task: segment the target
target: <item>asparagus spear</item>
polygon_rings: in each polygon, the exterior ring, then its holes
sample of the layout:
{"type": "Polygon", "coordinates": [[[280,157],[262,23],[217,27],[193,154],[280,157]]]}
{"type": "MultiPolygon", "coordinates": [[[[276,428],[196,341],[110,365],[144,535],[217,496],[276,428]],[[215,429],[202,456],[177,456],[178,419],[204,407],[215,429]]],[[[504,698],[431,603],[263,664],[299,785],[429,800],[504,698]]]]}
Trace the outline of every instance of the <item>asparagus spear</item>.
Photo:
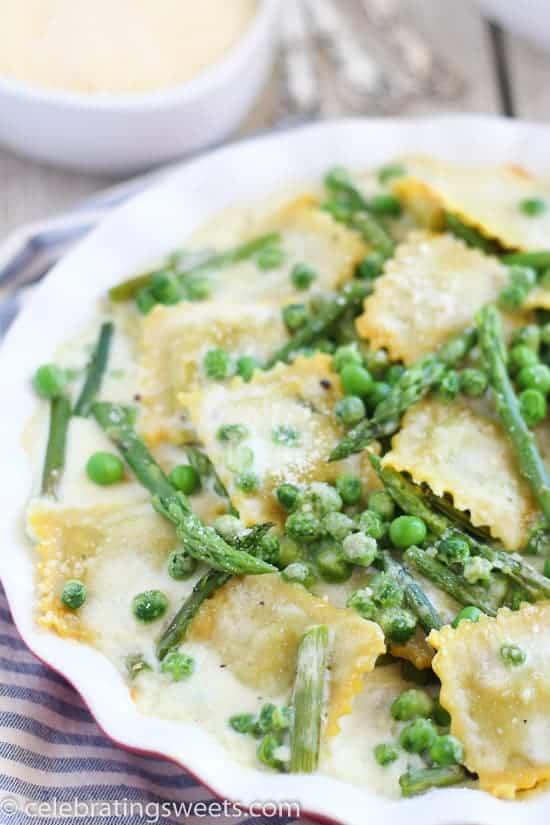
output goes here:
{"type": "Polygon", "coordinates": [[[293,697],[293,705],[294,711],[290,742],[291,750],[290,773],[313,773],[318,766],[326,673],[328,661],[329,637],[329,629],[325,624],[311,627],[302,637],[298,651],[296,674],[293,697]]]}
{"type": "MultiPolygon", "coordinates": [[[[280,236],[276,233],[270,233],[251,240],[245,243],[223,252],[207,257],[185,271],[177,273],[178,280],[183,283],[188,276],[213,269],[220,269],[250,258],[257,254],[263,249],[280,241],[280,236]]],[[[130,279],[110,289],[108,294],[111,301],[116,302],[128,301],[134,298],[138,292],[149,284],[152,272],[130,279]]]]}
{"type": "Polygon", "coordinates": [[[423,398],[434,386],[438,384],[448,368],[462,361],[475,344],[477,335],[474,328],[468,328],[447,341],[436,354],[427,356],[419,360],[405,371],[387,397],[377,405],[373,417],[365,420],[349,432],[331,453],[329,460],[334,461],[344,459],[350,455],[361,451],[376,439],[393,434],[398,428],[401,417],[411,406],[423,398]]]}
{"type": "Polygon", "coordinates": [[[508,265],[516,265],[529,267],[539,271],[543,271],[550,268],[550,250],[544,250],[540,251],[534,251],[511,253],[504,255],[503,262],[508,265]]]}
{"type": "Polygon", "coordinates": [[[466,780],[467,775],[463,767],[456,765],[446,766],[416,769],[409,769],[405,774],[401,775],[399,779],[402,795],[406,797],[409,797],[423,793],[432,788],[450,786],[466,780]]]}
{"type": "Polygon", "coordinates": [[[495,254],[499,251],[499,246],[496,242],[486,238],[473,227],[467,225],[457,216],[446,211],[445,218],[447,229],[454,235],[462,240],[470,247],[479,249],[488,254],[495,254]]]}
{"type": "Polygon", "coordinates": [[[105,402],[99,403],[95,402],[92,407],[92,411],[97,421],[121,452],[127,463],[139,480],[151,492],[153,505],[157,511],[173,523],[177,534],[189,554],[218,570],[233,574],[259,574],[275,572],[276,568],[249,554],[233,548],[222,539],[213,528],[207,526],[192,512],[187,498],[180,492],[175,492],[170,482],[129,423],[126,410],[121,406],[105,402]]]}
{"type": "Polygon", "coordinates": [[[50,495],[55,497],[57,485],[65,462],[66,439],[69,421],[71,416],[71,402],[66,396],[61,395],[50,402],[50,411],[49,430],[42,477],[41,492],[45,495],[50,495]]]}
{"type": "Polygon", "coordinates": [[[204,601],[211,597],[213,593],[225,584],[231,579],[231,574],[215,570],[210,570],[197,581],[191,593],[182,605],[163,632],[156,645],[156,650],[159,660],[163,659],[171,649],[180,644],[184,639],[191,623],[204,601]]]}
{"type": "Polygon", "coordinates": [[[502,331],[500,314],[494,306],[488,306],[479,313],[478,324],[480,345],[493,394],[498,415],[509,436],[518,461],[521,473],[530,485],[534,495],[547,521],[550,522],[550,475],[541,457],[534,435],[529,429],[522,415],[519,402],[508,374],[506,364],[506,351],[502,331]]]}
{"type": "Polygon", "coordinates": [[[435,608],[419,584],[404,565],[395,560],[386,549],[379,553],[383,569],[392,576],[404,592],[407,605],[416,615],[425,631],[429,633],[432,629],[440,629],[443,623],[435,608]]]}
{"type": "Polygon", "coordinates": [[[85,417],[89,415],[92,404],[99,390],[106,369],[114,326],[110,321],[102,324],[98,340],[87,369],[86,378],[80,394],[75,404],[73,412],[74,415],[85,417]]]}
{"type": "Polygon", "coordinates": [[[370,293],[371,289],[368,285],[358,282],[349,282],[341,290],[316,313],[280,348],[269,358],[265,365],[266,370],[271,368],[278,362],[288,362],[291,356],[302,348],[323,337],[337,321],[341,319],[349,310],[360,310],[364,298],[370,293]]]}
{"type": "Polygon", "coordinates": [[[490,595],[484,588],[467,583],[464,578],[420,548],[412,546],[404,552],[404,559],[411,564],[422,574],[442,590],[450,594],[455,600],[464,605],[474,605],[488,615],[496,617],[497,607],[490,600],[490,595]]]}

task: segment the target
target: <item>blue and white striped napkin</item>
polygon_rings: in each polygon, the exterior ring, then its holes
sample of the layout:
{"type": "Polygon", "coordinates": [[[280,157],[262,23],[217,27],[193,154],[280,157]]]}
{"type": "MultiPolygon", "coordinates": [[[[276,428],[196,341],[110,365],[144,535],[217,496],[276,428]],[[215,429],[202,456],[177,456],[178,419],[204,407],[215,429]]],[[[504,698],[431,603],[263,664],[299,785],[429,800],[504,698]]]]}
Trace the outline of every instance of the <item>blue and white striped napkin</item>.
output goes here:
{"type": "MultiPolygon", "coordinates": [[[[234,810],[226,809],[194,779],[176,766],[160,759],[130,753],[112,744],[100,730],[77,693],[63,678],[39,662],[24,646],[12,621],[4,593],[0,586],[0,825],[29,825],[38,821],[47,825],[135,825],[161,823],[193,823],[236,825],[244,821],[261,825],[290,825],[296,819],[272,815],[271,810],[262,816],[238,816],[234,810]]],[[[147,177],[111,190],[71,213],[39,226],[22,230],[0,250],[0,335],[4,333],[15,316],[26,289],[45,275],[61,256],[115,206],[151,182],[147,177]]]]}

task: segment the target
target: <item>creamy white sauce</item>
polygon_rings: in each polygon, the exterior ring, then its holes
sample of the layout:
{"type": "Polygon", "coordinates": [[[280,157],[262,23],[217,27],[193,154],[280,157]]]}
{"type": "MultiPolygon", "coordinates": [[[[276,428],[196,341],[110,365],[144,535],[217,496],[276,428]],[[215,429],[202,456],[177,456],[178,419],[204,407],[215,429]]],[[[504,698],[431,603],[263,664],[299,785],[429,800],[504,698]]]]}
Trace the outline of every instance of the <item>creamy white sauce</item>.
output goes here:
{"type": "Polygon", "coordinates": [[[0,74],[38,86],[85,93],[139,93],[173,86],[186,82],[221,59],[236,46],[246,31],[257,9],[257,0],[114,0],[0,0],[0,74]]]}

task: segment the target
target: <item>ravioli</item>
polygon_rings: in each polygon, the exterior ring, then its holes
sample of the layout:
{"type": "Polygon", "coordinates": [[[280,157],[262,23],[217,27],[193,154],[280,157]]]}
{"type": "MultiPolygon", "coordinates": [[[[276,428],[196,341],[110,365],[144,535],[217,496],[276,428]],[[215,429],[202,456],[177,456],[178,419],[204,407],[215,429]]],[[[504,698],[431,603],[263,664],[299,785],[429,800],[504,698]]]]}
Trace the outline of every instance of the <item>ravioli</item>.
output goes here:
{"type": "Polygon", "coordinates": [[[377,657],[385,651],[384,636],[379,626],[360,617],[352,610],[332,606],[328,601],[312,595],[300,585],[284,582],[278,574],[233,579],[207,601],[191,625],[188,639],[206,643],[215,648],[224,663],[242,682],[259,690],[266,697],[275,697],[290,691],[294,680],[297,650],[301,637],[310,626],[319,623],[328,623],[332,632],[327,733],[331,737],[339,732],[338,718],[351,712],[353,696],[362,690],[362,675],[374,669],[377,657]]]}
{"type": "Polygon", "coordinates": [[[333,481],[345,470],[359,473],[367,482],[368,486],[378,486],[365,453],[340,462],[328,463],[327,457],[343,433],[332,409],[342,393],[338,376],[331,371],[332,358],[322,353],[310,358],[299,357],[290,365],[279,365],[269,372],[256,372],[249,384],[237,377],[229,383],[212,383],[196,393],[180,393],[179,400],[183,407],[188,409],[192,423],[245,525],[266,521],[283,523],[284,515],[273,492],[283,482],[302,484],[314,481],[333,481]],[[237,445],[218,437],[221,428],[236,424],[244,426],[246,435],[237,445]],[[257,490],[245,493],[239,485],[239,474],[254,473],[258,483],[257,490]]]}
{"type": "Polygon", "coordinates": [[[538,512],[528,485],[521,477],[513,451],[506,434],[498,422],[478,411],[473,404],[458,400],[450,405],[430,399],[416,405],[408,411],[403,420],[401,429],[393,438],[391,450],[383,457],[382,464],[410,474],[415,482],[427,484],[436,495],[450,494],[457,509],[469,511],[473,525],[489,527],[493,536],[503,542],[509,549],[517,549],[525,542],[531,522],[538,512]]]}
{"type": "Polygon", "coordinates": [[[304,293],[293,286],[290,276],[295,264],[308,264],[317,274],[311,288],[322,291],[334,289],[351,278],[357,265],[367,253],[368,248],[358,234],[335,221],[329,214],[319,208],[318,199],[312,195],[303,195],[286,204],[255,227],[255,234],[280,233],[283,256],[281,264],[266,270],[260,270],[255,261],[243,261],[206,275],[212,286],[212,300],[217,302],[272,301],[280,304],[304,300],[304,293]]]}
{"type": "Polygon", "coordinates": [[[522,201],[538,197],[550,203],[550,186],[548,182],[537,179],[519,166],[466,166],[426,157],[416,157],[405,160],[410,175],[396,180],[393,189],[406,206],[411,209],[425,226],[437,229],[442,227],[444,222],[443,212],[448,211],[455,214],[466,223],[477,229],[487,238],[496,239],[505,248],[523,250],[547,249],[550,235],[550,208],[536,216],[526,215],[520,207],[522,201]]]}
{"type": "Polygon", "coordinates": [[[164,440],[175,443],[193,439],[193,431],[177,401],[178,392],[193,391],[208,381],[202,369],[202,361],[207,351],[216,347],[224,348],[234,360],[243,355],[254,355],[260,362],[265,359],[288,339],[280,308],[273,304],[240,303],[236,304],[211,302],[191,303],[185,302],[173,307],[157,306],[143,321],[140,351],[139,393],[143,408],[139,423],[140,430],[151,446],[164,440]]]}
{"type": "Polygon", "coordinates": [[[359,336],[368,340],[373,348],[386,348],[393,360],[403,360],[407,365],[435,350],[453,334],[460,331],[473,320],[475,313],[485,304],[495,299],[507,281],[506,269],[496,260],[466,246],[463,242],[448,234],[436,236],[421,232],[410,234],[409,240],[398,247],[394,258],[386,263],[383,276],[376,280],[373,294],[365,299],[364,312],[356,321],[359,336]]]}
{"type": "Polygon", "coordinates": [[[550,602],[526,606],[516,612],[505,609],[500,610],[496,619],[483,617],[476,623],[462,621],[456,630],[448,626],[430,634],[429,641],[437,651],[432,666],[442,682],[440,701],[452,716],[451,731],[464,745],[466,767],[479,775],[480,786],[496,796],[508,799],[514,798],[518,791],[532,788],[550,777],[550,739],[547,734],[550,712],[550,602]],[[524,664],[506,666],[500,652],[502,645],[517,645],[526,656],[524,664]]]}

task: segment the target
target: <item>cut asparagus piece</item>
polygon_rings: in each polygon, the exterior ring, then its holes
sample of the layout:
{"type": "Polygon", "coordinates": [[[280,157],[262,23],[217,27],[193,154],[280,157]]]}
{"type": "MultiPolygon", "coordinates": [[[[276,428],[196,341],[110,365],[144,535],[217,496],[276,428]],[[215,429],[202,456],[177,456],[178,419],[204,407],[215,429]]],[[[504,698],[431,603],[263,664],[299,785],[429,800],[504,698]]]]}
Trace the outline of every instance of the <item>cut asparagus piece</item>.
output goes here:
{"type": "Polygon", "coordinates": [[[550,523],[550,475],[540,454],[534,434],[529,429],[523,417],[518,399],[507,371],[505,344],[502,329],[500,314],[494,306],[488,306],[480,312],[478,318],[479,340],[482,353],[492,390],[497,412],[503,425],[507,432],[516,455],[522,476],[527,480],[546,520],[550,523]]]}
{"type": "Polygon", "coordinates": [[[233,548],[222,539],[213,528],[207,526],[192,512],[187,498],[180,492],[175,491],[160,467],[129,423],[127,411],[119,405],[102,402],[92,405],[92,411],[96,419],[108,436],[118,448],[138,479],[151,493],[153,505],[157,511],[173,523],[177,534],[189,554],[217,570],[238,575],[251,575],[275,572],[276,568],[249,554],[233,548]]]}
{"type": "Polygon", "coordinates": [[[539,271],[543,271],[550,268],[550,250],[544,250],[540,251],[531,251],[512,253],[508,254],[503,257],[503,262],[508,265],[512,266],[516,265],[529,267],[539,271]]]}
{"type": "Polygon", "coordinates": [[[395,560],[388,551],[384,550],[379,553],[383,568],[397,582],[404,592],[407,605],[417,617],[427,634],[433,629],[440,629],[443,623],[437,611],[419,584],[404,565],[395,560]]]}
{"type": "Polygon", "coordinates": [[[498,605],[494,605],[490,600],[490,595],[484,588],[469,584],[464,578],[420,548],[412,546],[404,552],[404,559],[439,588],[450,595],[462,605],[472,605],[477,607],[489,616],[496,616],[498,605]]]}
{"type": "Polygon", "coordinates": [[[311,628],[302,637],[298,651],[296,675],[293,696],[293,719],[290,742],[291,751],[290,762],[290,773],[313,773],[318,765],[324,702],[325,684],[329,650],[329,630],[327,625],[319,625],[311,628]]]}
{"type": "Polygon", "coordinates": [[[363,421],[348,433],[344,439],[339,443],[330,455],[330,461],[342,460],[350,455],[361,451],[376,439],[393,434],[398,429],[401,417],[409,408],[420,400],[435,386],[440,382],[448,368],[455,366],[462,361],[475,344],[477,337],[474,327],[465,330],[447,341],[436,354],[424,357],[407,369],[385,399],[378,404],[372,418],[363,421]]]}
{"type": "MultiPolygon", "coordinates": [[[[250,258],[257,254],[266,247],[277,243],[281,240],[278,233],[270,233],[251,240],[226,251],[209,256],[182,272],[177,273],[178,282],[184,283],[187,277],[209,270],[223,268],[250,258]]],[[[140,290],[148,286],[152,273],[148,273],[128,280],[110,289],[108,294],[111,301],[116,302],[128,301],[136,297],[140,290]]]]}
{"type": "Polygon", "coordinates": [[[287,362],[293,354],[317,340],[325,336],[332,326],[350,310],[360,311],[363,300],[371,292],[371,287],[364,283],[356,282],[351,282],[345,286],[316,313],[279,349],[266,361],[265,368],[269,369],[279,362],[287,362]]]}
{"type": "Polygon", "coordinates": [[[486,238],[474,228],[466,224],[454,214],[447,212],[445,215],[447,229],[454,235],[465,242],[470,247],[482,250],[485,254],[497,254],[500,248],[498,243],[486,238]]]}
{"type": "Polygon", "coordinates": [[[352,183],[347,174],[343,172],[339,174],[329,174],[325,182],[330,192],[336,199],[334,203],[327,203],[323,207],[338,221],[359,232],[367,243],[385,259],[393,257],[396,245],[380,220],[370,212],[369,203],[352,183]]]}
{"type": "Polygon", "coordinates": [[[211,597],[216,591],[231,579],[231,574],[215,570],[211,570],[197,581],[191,593],[182,605],[163,632],[157,643],[156,648],[158,659],[162,660],[170,650],[182,643],[193,620],[204,601],[211,597]]]}
{"type": "Polygon", "coordinates": [[[93,403],[100,388],[103,377],[107,366],[109,354],[114,327],[110,321],[102,324],[98,340],[87,369],[85,381],[79,396],[75,404],[73,414],[77,416],[87,417],[89,414],[93,403]]]}
{"type": "Polygon", "coordinates": [[[67,396],[61,395],[50,402],[50,413],[48,437],[43,469],[41,489],[42,494],[56,497],[57,487],[65,462],[66,441],[68,426],[71,416],[71,403],[67,396]]]}
{"type": "Polygon", "coordinates": [[[402,796],[409,797],[423,793],[432,788],[450,786],[466,780],[467,776],[466,772],[462,766],[456,765],[446,766],[416,769],[410,769],[399,778],[402,796]]]}

